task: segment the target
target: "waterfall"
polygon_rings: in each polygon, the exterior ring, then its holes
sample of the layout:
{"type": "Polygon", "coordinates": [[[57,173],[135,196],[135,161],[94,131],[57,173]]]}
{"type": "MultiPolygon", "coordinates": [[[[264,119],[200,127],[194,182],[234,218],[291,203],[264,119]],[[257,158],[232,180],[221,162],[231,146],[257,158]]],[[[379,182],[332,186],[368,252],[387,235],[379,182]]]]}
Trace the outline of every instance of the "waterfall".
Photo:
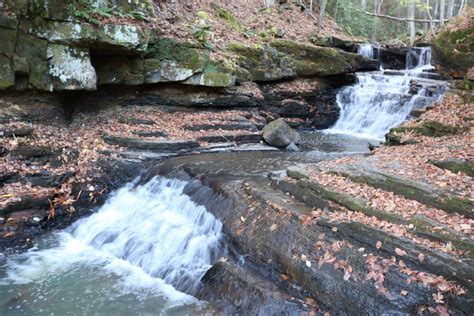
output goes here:
{"type": "MultiPolygon", "coordinates": [[[[186,182],[159,178],[155,178],[143,185],[130,184],[116,192],[98,211],[87,218],[81,219],[68,229],[55,235],[57,245],[44,250],[34,249],[9,260],[6,280],[12,283],[41,284],[52,278],[64,275],[78,267],[83,267],[80,274],[95,268],[113,275],[119,286],[123,288],[131,287],[146,290],[159,291],[160,295],[175,301],[191,301],[195,299],[184,293],[194,294],[202,277],[211,266],[219,253],[219,242],[221,234],[222,224],[202,206],[197,205],[183,192],[186,182]]],[[[63,283],[66,277],[62,276],[63,283]]]]}
{"type": "Polygon", "coordinates": [[[406,70],[418,70],[416,71],[428,70],[432,68],[431,63],[431,47],[421,47],[419,48],[413,48],[409,50],[406,56],[406,70]]]}
{"type": "MultiPolygon", "coordinates": [[[[346,133],[369,138],[382,139],[389,129],[400,124],[407,119],[413,109],[426,106],[438,100],[444,91],[445,82],[423,78],[430,74],[423,71],[433,68],[430,64],[431,56],[431,48],[426,46],[421,48],[414,48],[409,51],[406,58],[407,69],[402,71],[384,70],[368,73],[357,73],[357,83],[341,90],[337,96],[337,103],[340,108],[340,117],[334,126],[326,131],[333,133],[346,133]],[[413,90],[413,85],[415,81],[423,86],[413,90]]],[[[359,52],[365,56],[370,55],[370,49],[364,45],[359,46],[359,52]]]]}
{"type": "Polygon", "coordinates": [[[372,59],[374,58],[374,49],[372,45],[370,44],[360,44],[358,48],[358,54],[367,58],[372,59]]]}

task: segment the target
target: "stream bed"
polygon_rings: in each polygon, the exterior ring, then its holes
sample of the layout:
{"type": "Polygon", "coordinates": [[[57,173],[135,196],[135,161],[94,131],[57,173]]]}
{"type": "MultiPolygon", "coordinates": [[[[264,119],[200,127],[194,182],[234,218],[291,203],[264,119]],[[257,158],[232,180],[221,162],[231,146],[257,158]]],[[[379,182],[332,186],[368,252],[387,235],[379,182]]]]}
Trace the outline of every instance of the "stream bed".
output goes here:
{"type": "MultiPolygon", "coordinates": [[[[184,191],[187,181],[154,177],[146,183],[134,181],[112,194],[106,203],[89,217],[78,220],[69,228],[43,236],[36,247],[24,253],[0,258],[0,315],[57,315],[96,314],[141,315],[160,314],[173,315],[213,313],[219,311],[210,303],[198,300],[193,296],[198,292],[201,278],[216,261],[228,255],[223,230],[223,224],[203,206],[192,201],[184,191]]],[[[385,75],[382,70],[376,73],[358,75],[359,83],[341,90],[338,100],[341,110],[341,118],[332,129],[326,131],[302,132],[301,152],[265,152],[219,153],[174,158],[167,161],[167,165],[187,164],[212,166],[213,173],[224,179],[229,176],[241,179],[252,177],[266,178],[269,172],[284,171],[287,167],[299,163],[314,163],[343,156],[360,155],[368,152],[368,143],[380,140],[387,131],[407,118],[411,110],[438,100],[442,94],[442,87],[433,92],[433,82],[423,79],[429,87],[421,87],[410,96],[411,81],[429,67],[429,57],[426,49],[421,49],[414,67],[397,75],[385,75]]]]}

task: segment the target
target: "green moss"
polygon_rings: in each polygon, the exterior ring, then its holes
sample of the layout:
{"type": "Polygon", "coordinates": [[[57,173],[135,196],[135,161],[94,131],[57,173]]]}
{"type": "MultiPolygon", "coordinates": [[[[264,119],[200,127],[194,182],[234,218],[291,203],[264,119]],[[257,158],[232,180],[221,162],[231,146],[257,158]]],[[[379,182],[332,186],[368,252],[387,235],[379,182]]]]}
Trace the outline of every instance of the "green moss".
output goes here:
{"type": "Polygon", "coordinates": [[[227,46],[229,50],[235,53],[244,57],[250,62],[254,64],[259,64],[263,54],[263,49],[260,45],[260,47],[255,47],[245,46],[241,44],[237,43],[232,43],[227,46]]]}
{"type": "Polygon", "coordinates": [[[187,43],[180,43],[173,40],[164,38],[165,39],[157,39],[151,42],[150,43],[145,55],[145,59],[166,60],[173,61],[181,68],[186,68],[195,71],[202,70],[205,64],[209,59],[209,53],[205,51],[187,43]]]}
{"type": "Polygon", "coordinates": [[[457,212],[469,218],[474,218],[474,205],[470,200],[453,197],[444,200],[444,203],[447,209],[451,210],[453,212],[457,212]]]}
{"type": "Polygon", "coordinates": [[[214,62],[210,62],[206,64],[206,65],[203,71],[200,84],[205,86],[220,87],[226,87],[230,86],[234,84],[234,70],[219,63],[214,62]]]}
{"type": "Polygon", "coordinates": [[[430,163],[440,168],[449,170],[455,173],[462,172],[472,177],[474,177],[474,162],[469,160],[448,159],[446,160],[440,160],[442,161],[434,160],[429,160],[430,163]]]}
{"type": "Polygon", "coordinates": [[[474,244],[469,237],[459,233],[439,223],[432,219],[426,217],[422,215],[416,215],[409,221],[414,227],[413,232],[421,236],[425,236],[431,239],[439,241],[443,243],[450,242],[457,248],[467,251],[467,255],[472,258],[474,255],[474,244]]]}
{"type": "Polygon", "coordinates": [[[296,69],[297,74],[301,76],[323,76],[340,74],[349,71],[351,68],[344,55],[337,49],[326,47],[321,47],[285,40],[275,40],[270,45],[279,51],[288,54],[293,59],[296,69]]]}
{"type": "Polygon", "coordinates": [[[47,41],[36,37],[20,33],[16,50],[19,57],[27,61],[30,74],[29,79],[29,83],[35,87],[42,90],[50,90],[51,88],[48,74],[47,51],[47,41]]]}
{"type": "Polygon", "coordinates": [[[224,20],[231,26],[235,29],[239,31],[241,30],[241,26],[238,20],[228,11],[227,10],[216,5],[215,4],[214,9],[216,15],[224,20]]]}
{"type": "Polygon", "coordinates": [[[434,60],[440,70],[456,78],[463,78],[467,73],[468,69],[474,65],[474,56],[471,51],[474,51],[474,28],[471,28],[463,30],[457,30],[452,32],[447,30],[438,35],[433,42],[433,46],[434,60]]]}
{"type": "Polygon", "coordinates": [[[417,126],[411,127],[402,127],[392,128],[389,134],[394,135],[409,132],[414,132],[421,135],[432,137],[439,137],[456,134],[460,133],[465,131],[466,129],[459,126],[446,125],[439,122],[433,121],[427,121],[417,126]]]}

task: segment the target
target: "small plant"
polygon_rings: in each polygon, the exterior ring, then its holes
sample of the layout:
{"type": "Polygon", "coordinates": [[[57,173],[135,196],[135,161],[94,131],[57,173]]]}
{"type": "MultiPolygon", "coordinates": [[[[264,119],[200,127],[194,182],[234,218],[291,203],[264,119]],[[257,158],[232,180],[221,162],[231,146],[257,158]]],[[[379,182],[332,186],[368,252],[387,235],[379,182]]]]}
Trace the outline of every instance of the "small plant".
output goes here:
{"type": "Polygon", "coordinates": [[[196,20],[194,25],[192,27],[192,31],[193,35],[205,48],[209,49],[213,49],[213,44],[209,43],[209,39],[213,37],[213,33],[211,30],[211,25],[209,22],[209,17],[207,13],[203,11],[199,11],[197,15],[198,15],[198,19],[196,20]]]}

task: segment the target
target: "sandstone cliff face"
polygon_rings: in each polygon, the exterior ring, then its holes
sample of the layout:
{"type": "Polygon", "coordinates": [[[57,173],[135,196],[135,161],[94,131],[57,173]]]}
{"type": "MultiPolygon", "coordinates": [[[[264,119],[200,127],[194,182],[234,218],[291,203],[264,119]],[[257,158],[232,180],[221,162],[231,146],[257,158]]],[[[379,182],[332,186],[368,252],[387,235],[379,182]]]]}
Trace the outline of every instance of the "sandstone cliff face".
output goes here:
{"type": "MultiPolygon", "coordinates": [[[[63,1],[45,0],[6,1],[13,13],[0,13],[0,89],[26,89],[30,88],[47,91],[80,90],[95,90],[98,86],[107,84],[136,85],[172,82],[188,85],[214,87],[230,87],[245,81],[265,82],[300,77],[322,77],[346,74],[361,69],[374,69],[378,66],[352,53],[347,53],[337,48],[316,46],[312,44],[281,40],[250,47],[229,43],[227,49],[218,52],[219,60],[212,57],[211,52],[198,43],[178,42],[172,39],[159,37],[156,31],[145,23],[125,24],[94,24],[81,17],[85,7],[90,6],[97,8],[110,6],[107,1],[70,0],[63,1]]],[[[115,10],[130,12],[138,9],[127,1],[118,1],[115,10]]],[[[139,10],[147,10],[146,5],[139,10]]]]}

